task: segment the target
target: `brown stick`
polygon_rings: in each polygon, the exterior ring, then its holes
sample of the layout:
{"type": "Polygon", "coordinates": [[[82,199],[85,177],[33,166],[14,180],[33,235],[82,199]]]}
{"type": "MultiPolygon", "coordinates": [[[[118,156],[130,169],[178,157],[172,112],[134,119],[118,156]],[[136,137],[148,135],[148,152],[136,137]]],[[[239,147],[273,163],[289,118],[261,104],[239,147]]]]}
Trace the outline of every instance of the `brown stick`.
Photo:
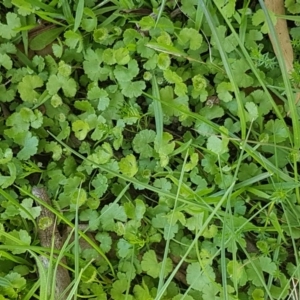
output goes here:
{"type": "MultiPolygon", "coordinates": [[[[281,47],[284,60],[287,72],[289,73],[293,70],[293,65],[294,55],[289,34],[289,32],[286,19],[281,18],[277,18],[277,22],[275,26],[275,30],[278,36],[278,39],[281,47]]],[[[265,0],[265,3],[266,7],[276,15],[284,15],[285,13],[284,2],[283,0],[265,0]]],[[[269,37],[276,55],[278,55],[278,53],[276,53],[276,48],[271,34],[269,34],[269,37]]]]}
{"type": "MultiPolygon", "coordinates": [[[[55,250],[60,250],[63,245],[62,238],[56,226],[56,218],[54,214],[50,211],[44,207],[41,208],[41,213],[38,219],[38,225],[40,225],[43,221],[50,225],[45,228],[38,228],[38,235],[42,246],[48,248],[52,248],[52,240],[54,240],[54,246],[55,250]]],[[[63,299],[67,299],[69,293],[64,293],[65,297],[62,298],[63,293],[69,285],[71,281],[70,276],[67,269],[60,265],[58,265],[56,273],[55,282],[55,298],[63,299]]],[[[50,200],[44,187],[32,187],[32,194],[40,199],[49,205],[52,205],[50,200]]],[[[41,260],[45,268],[51,267],[50,264],[49,259],[43,256],[41,260]]],[[[67,265],[66,258],[64,256],[60,261],[65,265],[67,265]]]]}

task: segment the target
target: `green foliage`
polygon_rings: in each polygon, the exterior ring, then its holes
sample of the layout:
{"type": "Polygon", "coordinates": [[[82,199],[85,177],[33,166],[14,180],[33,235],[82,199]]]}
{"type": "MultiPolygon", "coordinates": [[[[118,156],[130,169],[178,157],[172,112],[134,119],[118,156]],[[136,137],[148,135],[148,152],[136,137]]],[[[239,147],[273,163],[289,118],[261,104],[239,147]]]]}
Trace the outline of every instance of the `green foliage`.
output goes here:
{"type": "MultiPolygon", "coordinates": [[[[72,294],[80,298],[115,299],[187,299],[286,299],[291,292],[292,286],[300,280],[298,258],[300,197],[298,168],[299,160],[299,106],[292,101],[300,83],[298,57],[300,36],[295,16],[288,16],[295,55],[294,69],[288,78],[281,69],[269,38],[268,20],[263,9],[250,1],[222,0],[207,1],[183,0],[178,2],[125,0],[119,1],[62,1],[6,0],[1,2],[0,17],[0,219],[1,299],[44,299],[42,266],[37,257],[51,257],[54,269],[58,253],[65,257],[72,284],[72,294]],[[53,227],[70,240],[60,249],[52,249],[40,243],[39,230],[53,227]],[[43,184],[49,196],[55,221],[44,214],[44,205],[30,194],[32,186],[43,184]]],[[[297,1],[285,0],[287,13],[297,14],[300,8],[297,1]]],[[[271,21],[275,24],[277,16],[270,12],[271,21]]]]}

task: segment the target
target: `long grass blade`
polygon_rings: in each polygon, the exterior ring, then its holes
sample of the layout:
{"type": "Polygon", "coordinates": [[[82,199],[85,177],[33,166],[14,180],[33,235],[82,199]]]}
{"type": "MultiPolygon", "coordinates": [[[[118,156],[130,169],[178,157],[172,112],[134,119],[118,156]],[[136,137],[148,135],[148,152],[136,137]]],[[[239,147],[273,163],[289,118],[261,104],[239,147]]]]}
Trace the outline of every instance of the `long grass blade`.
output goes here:
{"type": "Polygon", "coordinates": [[[77,4],[77,6],[76,10],[74,26],[73,30],[75,33],[79,27],[81,23],[83,15],[84,7],[84,0],[79,0],[77,4]]]}
{"type": "Polygon", "coordinates": [[[160,94],[159,89],[156,78],[155,74],[153,74],[152,79],[152,83],[153,103],[154,111],[156,130],[157,138],[157,142],[158,148],[159,150],[162,146],[163,128],[163,112],[161,103],[160,98],[160,94]]]}

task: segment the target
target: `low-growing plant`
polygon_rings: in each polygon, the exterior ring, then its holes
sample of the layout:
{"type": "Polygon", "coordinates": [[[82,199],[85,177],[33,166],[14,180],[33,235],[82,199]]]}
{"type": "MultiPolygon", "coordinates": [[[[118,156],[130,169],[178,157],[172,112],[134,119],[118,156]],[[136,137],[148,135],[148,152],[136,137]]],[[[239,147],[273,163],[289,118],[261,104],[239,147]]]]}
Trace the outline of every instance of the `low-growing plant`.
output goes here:
{"type": "MultiPolygon", "coordinates": [[[[263,1],[214,0],[148,1],[67,1],[5,0],[0,3],[0,104],[1,108],[0,177],[0,299],[139,299],[196,299],[298,299],[300,274],[298,257],[300,196],[298,174],[300,135],[298,93],[299,78],[297,61],[292,73],[288,74],[274,25],[279,16],[267,10],[263,1]],[[64,291],[58,294],[57,285],[61,269],[67,274],[59,283],[65,283],[64,291]]],[[[290,27],[296,56],[298,46],[297,19],[292,19],[290,27]]],[[[285,2],[288,13],[297,14],[297,0],[285,2]]]]}

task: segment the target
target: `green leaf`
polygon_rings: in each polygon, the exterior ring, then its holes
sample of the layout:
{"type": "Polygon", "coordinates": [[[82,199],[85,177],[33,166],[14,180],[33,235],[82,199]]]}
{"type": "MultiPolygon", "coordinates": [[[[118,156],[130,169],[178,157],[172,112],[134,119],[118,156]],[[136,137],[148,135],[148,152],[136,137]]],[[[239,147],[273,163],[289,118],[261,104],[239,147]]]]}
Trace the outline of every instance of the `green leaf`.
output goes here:
{"type": "Polygon", "coordinates": [[[58,74],[62,75],[64,77],[68,77],[70,76],[72,71],[72,67],[68,64],[63,61],[60,61],[58,65],[58,74]]]}
{"type": "Polygon", "coordinates": [[[133,300],[133,298],[130,294],[125,296],[123,293],[126,291],[128,285],[128,281],[126,278],[122,278],[115,281],[112,285],[111,293],[112,299],[117,300],[133,300]]]}
{"type": "Polygon", "coordinates": [[[175,83],[175,88],[174,90],[176,95],[180,96],[184,96],[187,92],[187,88],[185,84],[185,83],[182,82],[182,78],[176,73],[172,71],[169,69],[168,69],[163,72],[165,80],[169,83],[175,83]]]}
{"type": "Polygon", "coordinates": [[[210,120],[223,117],[225,112],[224,113],[224,109],[221,107],[216,105],[211,107],[210,106],[206,106],[201,110],[200,114],[206,118],[206,119],[210,120]]]}
{"type": "Polygon", "coordinates": [[[15,247],[12,251],[13,254],[21,254],[26,252],[27,250],[23,248],[20,248],[18,247],[19,245],[30,246],[31,242],[31,237],[26,230],[20,229],[22,230],[14,230],[10,232],[9,231],[9,236],[11,236],[11,238],[6,238],[5,244],[15,246],[15,247]]]}
{"type": "Polygon", "coordinates": [[[35,75],[26,75],[18,85],[18,90],[23,101],[25,101],[31,103],[37,103],[38,99],[40,95],[39,93],[35,91],[35,89],[43,86],[43,81],[39,76],[35,75]]]}
{"type": "Polygon", "coordinates": [[[95,237],[96,240],[100,242],[100,246],[103,251],[104,252],[106,253],[110,251],[112,244],[112,239],[108,232],[98,232],[95,237]]]}
{"type": "Polygon", "coordinates": [[[246,60],[242,59],[238,59],[240,60],[235,60],[232,64],[232,70],[235,81],[235,82],[239,87],[243,87],[245,88],[253,85],[254,81],[252,77],[247,74],[247,72],[250,68],[247,63],[246,60]],[[240,75],[243,74],[243,76],[240,75]]]}
{"type": "Polygon", "coordinates": [[[98,212],[94,210],[90,209],[86,209],[86,210],[81,211],[79,216],[79,220],[84,222],[88,221],[89,229],[93,231],[97,231],[99,229],[100,221],[98,212]]]}
{"type": "Polygon", "coordinates": [[[114,74],[116,78],[119,82],[127,82],[131,81],[134,77],[138,75],[139,71],[138,65],[136,60],[132,59],[128,64],[128,68],[127,68],[123,66],[116,66],[114,70],[114,74]]]}
{"type": "Polygon", "coordinates": [[[110,99],[107,92],[103,89],[98,87],[99,86],[94,86],[88,91],[87,98],[90,100],[97,100],[98,102],[97,110],[103,111],[108,107],[110,100],[110,99]]]}
{"type": "Polygon", "coordinates": [[[53,53],[57,58],[61,58],[62,54],[63,54],[63,50],[64,50],[62,46],[57,44],[52,44],[52,47],[53,53]]]}
{"type": "Polygon", "coordinates": [[[0,23],[0,36],[5,39],[10,39],[18,34],[18,31],[14,29],[21,27],[21,23],[19,18],[17,14],[9,12],[6,14],[6,18],[7,24],[4,24],[0,23]]]}
{"type": "Polygon", "coordinates": [[[157,60],[157,65],[161,70],[165,70],[169,68],[171,61],[169,55],[165,53],[159,53],[157,60]]]}
{"type": "Polygon", "coordinates": [[[36,51],[44,49],[45,47],[55,41],[58,36],[66,29],[62,27],[57,27],[59,28],[51,28],[47,30],[45,30],[40,33],[31,40],[29,44],[30,49],[36,51]]]}
{"type": "Polygon", "coordinates": [[[187,172],[188,172],[194,169],[198,163],[199,159],[199,157],[197,153],[192,153],[190,156],[190,161],[185,164],[184,167],[184,171],[187,172]]]}
{"type": "Polygon", "coordinates": [[[232,94],[229,92],[233,92],[234,89],[233,88],[232,83],[228,82],[221,82],[217,87],[217,91],[219,99],[225,102],[230,102],[233,98],[232,94]]]}
{"type": "Polygon", "coordinates": [[[81,52],[83,48],[83,39],[80,33],[69,30],[64,33],[65,41],[66,45],[71,49],[76,49],[77,47],[77,52],[81,52]]]}
{"type": "Polygon", "coordinates": [[[194,230],[198,230],[202,227],[204,215],[203,213],[198,213],[193,216],[187,219],[186,222],[186,226],[189,230],[193,231],[194,230]]]}
{"type": "MultiPolygon", "coordinates": [[[[144,271],[150,276],[154,278],[158,278],[159,276],[162,263],[157,261],[156,253],[152,250],[148,250],[143,256],[141,264],[142,270],[144,271]]],[[[172,267],[172,262],[170,258],[167,258],[165,263],[164,276],[165,277],[172,271],[173,265],[172,267]]]]}
{"type": "Polygon", "coordinates": [[[246,164],[248,163],[242,163],[239,169],[238,177],[240,181],[243,181],[251,178],[257,175],[261,171],[255,163],[246,164]]]}
{"type": "Polygon", "coordinates": [[[192,50],[196,50],[200,48],[202,43],[203,39],[202,35],[196,30],[193,28],[184,28],[180,31],[178,39],[179,44],[184,46],[184,50],[185,49],[189,47],[192,50]]]}
{"type": "Polygon", "coordinates": [[[228,152],[228,146],[227,148],[228,141],[220,138],[214,135],[212,136],[210,136],[207,140],[207,149],[218,155],[220,155],[224,153],[228,152]]]}
{"type": "Polygon", "coordinates": [[[96,163],[97,164],[103,164],[108,163],[111,158],[112,156],[113,158],[113,151],[111,145],[108,143],[104,142],[102,145],[102,147],[98,147],[96,148],[94,153],[88,156],[88,159],[91,161],[96,163]]]}
{"type": "Polygon", "coordinates": [[[16,178],[17,170],[15,164],[11,162],[10,161],[7,165],[7,166],[9,170],[9,176],[5,176],[1,174],[0,177],[0,184],[1,188],[5,189],[13,184],[16,178]]]}
{"type": "Polygon", "coordinates": [[[62,155],[62,149],[61,145],[54,141],[51,141],[51,142],[45,145],[45,151],[48,152],[53,152],[53,153],[52,157],[54,161],[56,161],[60,159],[62,155]]]}
{"type": "Polygon", "coordinates": [[[114,230],[114,220],[117,220],[125,222],[127,218],[124,208],[124,207],[121,206],[115,203],[112,203],[108,205],[105,205],[101,211],[101,213],[100,220],[103,226],[103,229],[108,230],[114,230]]]}
{"type": "Polygon", "coordinates": [[[253,49],[257,47],[257,41],[261,41],[263,39],[263,35],[261,31],[257,30],[248,30],[250,31],[246,33],[245,40],[245,45],[249,50],[253,49]]]}
{"type": "Polygon", "coordinates": [[[199,263],[195,262],[188,265],[186,278],[187,282],[191,287],[193,289],[203,292],[213,284],[214,284],[216,277],[212,267],[210,265],[206,265],[201,267],[199,263]]]}
{"type": "Polygon", "coordinates": [[[216,0],[216,4],[219,6],[222,11],[222,12],[227,18],[231,18],[234,14],[236,10],[235,11],[236,0],[230,0],[225,2],[222,0],[216,0]]]}
{"type": "Polygon", "coordinates": [[[87,73],[88,78],[93,81],[97,81],[100,77],[101,73],[100,64],[101,64],[103,60],[102,56],[103,54],[103,50],[99,49],[97,49],[94,51],[90,48],[86,50],[84,57],[85,59],[83,63],[83,68],[86,75],[87,73]]]}
{"type": "MultiPolygon", "coordinates": [[[[130,57],[128,49],[124,48],[119,48],[115,50],[114,51],[114,55],[113,53],[116,63],[119,65],[123,65],[128,64],[129,66],[130,61],[130,57]]],[[[129,68],[130,70],[130,67],[129,68]]]]}
{"type": "Polygon", "coordinates": [[[77,85],[75,80],[72,78],[68,78],[60,74],[54,75],[54,74],[49,77],[46,87],[50,95],[55,95],[61,88],[63,91],[65,96],[68,97],[74,97],[76,93],[77,89],[77,85]]]}
{"type": "Polygon", "coordinates": [[[122,89],[122,94],[123,92],[124,96],[131,98],[134,97],[138,97],[142,95],[143,91],[146,87],[146,85],[144,81],[136,81],[134,82],[120,82],[120,85],[122,89]]]}
{"type": "Polygon", "coordinates": [[[98,28],[94,30],[93,34],[93,38],[96,43],[100,43],[101,44],[105,42],[108,38],[109,37],[108,30],[107,28],[103,27],[102,28],[98,28]]]}
{"type": "Polygon", "coordinates": [[[75,135],[79,140],[83,140],[85,139],[87,135],[90,130],[88,123],[82,120],[77,120],[72,123],[72,130],[74,131],[75,135]]]}
{"type": "MultiPolygon", "coordinates": [[[[138,285],[135,285],[133,291],[136,299],[139,300],[148,300],[153,299],[152,295],[151,295],[148,287],[146,283],[145,285],[144,279],[142,282],[142,286],[138,285]]],[[[194,300],[192,299],[184,299],[187,300],[194,300]]]]}
{"type": "Polygon", "coordinates": [[[175,141],[171,142],[169,141],[173,140],[173,136],[169,133],[165,132],[163,132],[162,139],[160,144],[158,144],[158,139],[155,140],[154,146],[155,151],[159,154],[160,160],[160,165],[163,167],[167,166],[169,161],[169,155],[174,151],[175,145],[175,141]]]}
{"type": "Polygon", "coordinates": [[[73,206],[71,206],[71,210],[73,208],[79,207],[85,204],[87,200],[87,194],[85,190],[83,189],[76,189],[71,195],[70,204],[73,204],[73,206]]]}
{"type": "Polygon", "coordinates": [[[19,273],[12,271],[10,273],[5,275],[2,279],[0,288],[0,292],[3,297],[1,300],[12,299],[16,299],[19,295],[22,290],[26,288],[26,283],[27,285],[26,279],[19,274],[19,273]],[[6,295],[10,298],[5,297],[3,296],[6,295]]]}
{"type": "Polygon", "coordinates": [[[106,192],[108,187],[108,183],[107,179],[104,175],[100,174],[96,174],[98,175],[93,179],[92,184],[92,185],[95,189],[93,192],[97,198],[101,198],[105,193],[106,192]]]}
{"type": "Polygon", "coordinates": [[[227,271],[229,275],[235,283],[236,284],[241,283],[239,284],[243,285],[242,283],[246,282],[247,280],[247,275],[244,268],[243,264],[242,264],[235,260],[232,260],[227,263],[227,271]]]}
{"type": "Polygon", "coordinates": [[[120,160],[119,164],[119,168],[122,173],[129,177],[133,177],[138,171],[138,168],[136,159],[134,155],[132,154],[130,154],[120,160]]]}
{"type": "Polygon", "coordinates": [[[23,135],[19,135],[20,141],[19,139],[19,144],[20,144],[24,147],[18,152],[17,157],[21,160],[28,160],[29,158],[37,153],[37,149],[39,141],[37,137],[33,136],[32,136],[31,132],[27,132],[23,135]]]}
{"type": "MultiPolygon", "coordinates": [[[[267,21],[263,10],[261,9],[259,9],[253,14],[252,19],[252,24],[255,26],[259,26],[262,22],[263,24],[263,25],[259,27],[260,31],[265,34],[269,32],[267,21]]],[[[269,15],[274,26],[276,22],[276,17],[272,11],[270,9],[269,11],[269,15]]]]}
{"type": "Polygon", "coordinates": [[[126,241],[127,240],[121,238],[118,242],[117,245],[118,250],[118,254],[121,258],[125,258],[126,257],[132,253],[132,249],[133,249],[132,245],[126,241]]]}
{"type": "Polygon", "coordinates": [[[13,154],[12,149],[8,148],[7,149],[3,150],[5,149],[0,149],[0,164],[6,164],[12,160],[13,154]]]}
{"type": "MultiPolygon", "coordinates": [[[[229,34],[231,35],[227,36],[226,35],[227,28],[225,26],[221,25],[216,28],[220,40],[222,40],[222,46],[225,52],[229,53],[234,51],[238,45],[238,41],[234,35],[235,34],[229,34]]],[[[215,42],[215,38],[213,35],[211,42],[212,45],[216,47],[217,45],[216,40],[215,42]]]]}
{"type": "Polygon", "coordinates": [[[206,89],[207,85],[207,80],[200,74],[195,75],[192,79],[193,85],[194,90],[195,88],[195,91],[202,91],[206,89]]]}
{"type": "Polygon", "coordinates": [[[139,132],[134,138],[132,142],[133,147],[134,151],[140,154],[140,158],[145,158],[152,157],[153,155],[153,148],[149,144],[154,142],[156,135],[155,131],[146,129],[139,132]]]}
{"type": "Polygon", "coordinates": [[[270,136],[269,141],[279,143],[284,141],[289,137],[289,133],[283,121],[278,119],[274,120],[276,121],[272,120],[268,121],[266,125],[265,126],[266,132],[270,134],[270,136]]]}
{"type": "Polygon", "coordinates": [[[116,64],[115,51],[115,50],[110,48],[106,48],[103,52],[102,59],[103,57],[103,62],[107,63],[105,64],[111,65],[116,64]]]}
{"type": "Polygon", "coordinates": [[[97,26],[97,18],[95,14],[92,9],[88,8],[89,7],[84,7],[83,14],[82,23],[81,21],[81,26],[84,30],[88,32],[92,32],[97,26]]]}
{"type": "MultiPolygon", "coordinates": [[[[35,220],[40,214],[41,212],[41,207],[39,206],[34,206],[33,208],[33,200],[30,198],[24,198],[21,204],[31,215],[35,220]]],[[[21,209],[19,209],[21,217],[25,219],[30,219],[31,221],[31,217],[21,209]]]]}
{"type": "Polygon", "coordinates": [[[2,54],[0,52],[0,66],[2,66],[7,70],[13,69],[12,68],[12,66],[13,64],[11,59],[6,53],[2,54]]]}
{"type": "Polygon", "coordinates": [[[247,117],[248,121],[252,122],[256,120],[257,119],[259,115],[258,113],[258,109],[255,103],[251,102],[247,102],[245,105],[245,109],[246,107],[248,115],[247,117]]]}
{"type": "Polygon", "coordinates": [[[146,17],[141,17],[143,18],[139,21],[139,25],[141,29],[141,30],[145,31],[149,31],[151,29],[155,27],[155,21],[153,17],[151,16],[144,16],[146,17]]]}
{"type": "Polygon", "coordinates": [[[264,291],[261,289],[254,289],[252,293],[253,300],[263,300],[264,298],[264,291]]]}

